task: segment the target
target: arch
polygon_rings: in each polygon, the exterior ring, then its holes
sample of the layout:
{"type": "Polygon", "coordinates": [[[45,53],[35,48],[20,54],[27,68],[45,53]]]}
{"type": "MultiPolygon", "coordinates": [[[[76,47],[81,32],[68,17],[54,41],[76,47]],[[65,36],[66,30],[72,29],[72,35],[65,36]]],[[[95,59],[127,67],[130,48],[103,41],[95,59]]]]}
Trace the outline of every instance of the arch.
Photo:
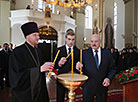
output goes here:
{"type": "Polygon", "coordinates": [[[92,15],[92,8],[89,4],[87,7],[86,5],[85,12],[85,27],[91,29],[92,29],[92,18],[93,20],[92,15]]]}
{"type": "Polygon", "coordinates": [[[57,32],[53,27],[49,26],[41,26],[40,28],[39,26],[40,38],[40,39],[53,40],[57,40],[57,35],[58,33],[57,32]]]}

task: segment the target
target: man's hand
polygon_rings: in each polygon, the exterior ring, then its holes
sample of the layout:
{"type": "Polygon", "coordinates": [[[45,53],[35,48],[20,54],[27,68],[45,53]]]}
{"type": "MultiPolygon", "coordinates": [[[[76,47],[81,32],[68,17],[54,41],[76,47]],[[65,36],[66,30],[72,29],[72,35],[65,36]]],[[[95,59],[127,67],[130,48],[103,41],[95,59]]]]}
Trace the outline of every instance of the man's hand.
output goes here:
{"type": "Polygon", "coordinates": [[[80,70],[81,67],[83,67],[83,63],[82,65],[80,62],[77,62],[76,67],[77,70],[80,70]]]}
{"type": "Polygon", "coordinates": [[[105,86],[106,87],[110,85],[110,79],[109,78],[105,78],[103,82],[103,86],[105,86]]]}
{"type": "Polygon", "coordinates": [[[58,65],[60,66],[64,65],[66,61],[67,61],[65,57],[62,57],[59,62],[58,65]]]}
{"type": "Polygon", "coordinates": [[[51,70],[54,68],[54,63],[52,62],[45,62],[40,68],[40,72],[43,72],[51,70]]]}

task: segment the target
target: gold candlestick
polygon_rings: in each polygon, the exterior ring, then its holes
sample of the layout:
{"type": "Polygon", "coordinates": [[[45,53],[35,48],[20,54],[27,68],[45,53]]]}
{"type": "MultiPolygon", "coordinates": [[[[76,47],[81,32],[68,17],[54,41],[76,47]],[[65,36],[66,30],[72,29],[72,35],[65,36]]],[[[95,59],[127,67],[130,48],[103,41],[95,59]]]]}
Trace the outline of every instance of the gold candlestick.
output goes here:
{"type": "Polygon", "coordinates": [[[85,83],[85,82],[88,78],[88,77],[84,75],[80,76],[80,75],[75,73],[74,75],[73,73],[73,77],[70,73],[65,73],[67,74],[60,74],[57,76],[58,80],[63,86],[69,90],[68,96],[69,98],[69,102],[76,102],[74,101],[75,97],[75,92],[74,91],[84,83],[85,83]]]}

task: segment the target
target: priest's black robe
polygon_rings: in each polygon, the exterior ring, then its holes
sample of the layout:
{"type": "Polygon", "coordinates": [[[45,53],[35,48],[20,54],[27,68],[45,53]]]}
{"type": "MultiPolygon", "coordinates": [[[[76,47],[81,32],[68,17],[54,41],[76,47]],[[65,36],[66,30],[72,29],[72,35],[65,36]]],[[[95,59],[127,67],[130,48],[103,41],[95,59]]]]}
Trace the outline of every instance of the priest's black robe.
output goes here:
{"type": "Polygon", "coordinates": [[[32,48],[34,47],[30,46],[26,41],[25,44],[22,45],[18,47],[16,47],[10,57],[9,64],[9,78],[12,91],[12,101],[15,102],[49,102],[48,92],[47,91],[46,84],[45,73],[41,73],[40,71],[40,67],[43,63],[44,63],[40,54],[40,52],[38,48],[32,48]],[[39,59],[40,63],[40,66],[37,66],[37,65],[31,55],[29,51],[26,46],[26,45],[28,46],[34,57],[36,59],[39,59]],[[36,51],[34,50],[36,49],[36,51]],[[37,53],[35,52],[37,51],[37,53]],[[38,54],[38,58],[37,57],[38,54]]]}

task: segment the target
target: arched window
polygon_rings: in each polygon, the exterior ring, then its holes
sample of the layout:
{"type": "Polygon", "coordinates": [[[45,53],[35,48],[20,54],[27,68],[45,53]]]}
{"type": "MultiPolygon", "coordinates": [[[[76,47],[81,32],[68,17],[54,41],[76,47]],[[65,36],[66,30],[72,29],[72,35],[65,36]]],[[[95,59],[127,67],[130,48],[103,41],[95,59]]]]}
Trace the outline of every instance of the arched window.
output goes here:
{"type": "Polygon", "coordinates": [[[118,24],[117,19],[117,13],[118,15],[117,10],[117,4],[118,3],[114,2],[114,32],[116,35],[117,27],[117,22],[118,24]]]}
{"type": "Polygon", "coordinates": [[[42,0],[38,0],[38,11],[44,11],[45,6],[43,1],[42,0]]]}
{"type": "Polygon", "coordinates": [[[85,27],[89,29],[92,29],[92,7],[88,5],[85,10],[85,27]]]}

